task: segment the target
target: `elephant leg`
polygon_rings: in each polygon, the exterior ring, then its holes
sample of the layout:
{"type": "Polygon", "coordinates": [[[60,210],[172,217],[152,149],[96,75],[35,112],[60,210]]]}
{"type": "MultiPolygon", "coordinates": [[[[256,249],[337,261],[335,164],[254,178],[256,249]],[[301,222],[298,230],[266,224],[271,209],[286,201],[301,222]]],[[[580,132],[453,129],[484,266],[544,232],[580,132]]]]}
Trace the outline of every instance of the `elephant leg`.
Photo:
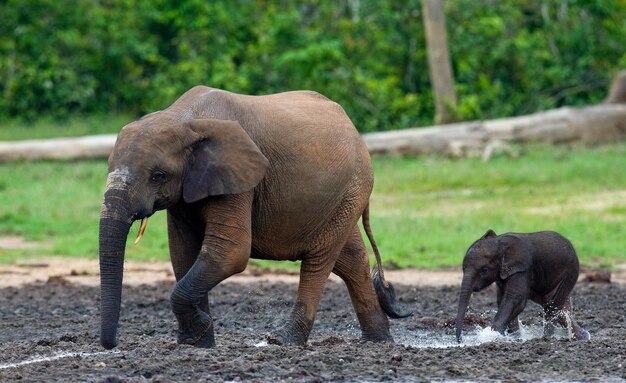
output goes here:
{"type": "MultiPolygon", "coordinates": [[[[510,319],[507,325],[507,330],[508,334],[515,336],[519,336],[519,325],[518,314],[510,319]]],[[[499,309],[501,305],[504,297],[504,289],[501,284],[497,284],[497,305],[499,309]]]]}
{"type": "Polygon", "coordinates": [[[558,324],[564,328],[568,328],[568,324],[571,324],[574,338],[584,340],[590,339],[589,333],[577,324],[572,315],[572,308],[570,294],[574,287],[577,281],[578,274],[570,274],[565,277],[552,291],[544,296],[544,314],[545,318],[544,337],[551,337],[554,333],[554,326],[558,324]]]}
{"type": "Polygon", "coordinates": [[[551,306],[547,306],[544,309],[546,320],[546,325],[547,331],[544,329],[545,336],[552,336],[554,332],[554,325],[557,324],[562,327],[568,329],[569,329],[571,325],[572,335],[575,340],[590,340],[590,333],[587,331],[578,324],[574,318],[572,312],[571,298],[569,298],[559,310],[552,309],[551,306]],[[549,331],[549,335],[545,333],[549,331]]]}
{"type": "Polygon", "coordinates": [[[498,294],[500,302],[497,313],[492,324],[492,329],[504,335],[505,331],[513,319],[517,319],[518,315],[523,311],[527,303],[527,285],[525,277],[520,272],[509,277],[506,283],[498,294]]]}
{"type": "Polygon", "coordinates": [[[211,347],[215,345],[213,325],[213,321],[210,315],[202,309],[208,292],[219,283],[230,276],[244,270],[250,255],[251,239],[251,218],[252,192],[243,194],[225,196],[211,202],[210,206],[206,206],[207,216],[204,238],[199,255],[182,279],[179,280],[171,296],[172,309],[179,323],[178,343],[191,344],[200,347],[211,347]]]}
{"type": "MultiPolygon", "coordinates": [[[[168,230],[168,240],[170,257],[175,277],[177,282],[185,276],[196,260],[201,249],[203,239],[202,232],[200,232],[192,225],[188,223],[188,219],[183,218],[182,213],[175,210],[168,210],[167,218],[168,230]]],[[[200,308],[210,316],[208,300],[208,292],[206,298],[201,301],[200,308]]]]}
{"type": "MultiPolygon", "coordinates": [[[[506,329],[507,333],[514,335],[519,335],[519,324],[518,315],[511,318],[507,324],[506,329]]],[[[502,284],[498,283],[496,286],[496,300],[499,310],[504,298],[504,288],[502,284]]]]}
{"type": "Polygon", "coordinates": [[[363,340],[377,342],[394,341],[389,331],[389,320],[379,304],[373,285],[370,273],[369,257],[362,236],[357,226],[339,255],[333,271],[346,283],[353,306],[360,324],[363,340]]]}
{"type": "Polygon", "coordinates": [[[302,260],[300,274],[300,280],[295,305],[291,313],[289,321],[279,330],[268,335],[268,342],[273,344],[286,345],[302,345],[306,344],[314,322],[317,310],[326,283],[340,250],[337,249],[329,252],[324,252],[308,255],[302,260]]]}
{"type": "Polygon", "coordinates": [[[547,303],[549,304],[544,305],[544,337],[547,338],[554,336],[555,329],[555,325],[559,323],[559,317],[562,315],[560,307],[555,306],[551,303],[547,303]]]}
{"type": "Polygon", "coordinates": [[[513,317],[508,324],[507,329],[507,333],[514,336],[519,336],[520,334],[520,328],[518,316],[513,317]]]}
{"type": "Polygon", "coordinates": [[[573,338],[576,340],[590,340],[590,336],[589,332],[582,327],[575,319],[573,315],[572,303],[571,302],[571,296],[563,307],[562,313],[565,314],[561,316],[560,321],[561,326],[568,328],[568,318],[569,320],[569,324],[571,324],[573,338]]]}

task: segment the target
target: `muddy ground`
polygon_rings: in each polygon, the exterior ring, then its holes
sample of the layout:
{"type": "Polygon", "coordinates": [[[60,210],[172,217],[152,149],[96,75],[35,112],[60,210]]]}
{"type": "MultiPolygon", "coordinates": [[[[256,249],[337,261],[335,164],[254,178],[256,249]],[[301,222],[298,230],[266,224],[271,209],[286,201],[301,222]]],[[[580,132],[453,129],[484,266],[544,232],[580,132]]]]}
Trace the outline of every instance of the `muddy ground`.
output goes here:
{"type": "MultiPolygon", "coordinates": [[[[96,276],[78,270],[69,262],[60,274],[32,280],[23,275],[28,284],[0,283],[0,381],[168,382],[173,381],[284,381],[295,382],[362,381],[626,381],[626,283],[578,283],[574,296],[576,318],[593,336],[589,342],[537,338],[523,341],[496,338],[476,346],[442,347],[454,345],[454,336],[449,324],[456,312],[458,273],[444,273],[430,285],[422,285],[419,272],[399,279],[396,285],[400,304],[417,312],[412,318],[390,321],[396,344],[361,343],[359,328],[344,285],[335,279],[328,281],[309,343],[306,347],[283,347],[267,345],[264,335],[281,325],[288,316],[297,286],[292,276],[265,275],[258,277],[251,275],[221,284],[212,292],[211,301],[215,322],[217,347],[208,350],[176,345],[176,323],[167,301],[174,282],[166,270],[143,269],[138,271],[157,276],[144,283],[128,275],[129,284],[124,287],[118,346],[114,351],[104,351],[98,344],[99,318],[99,289],[96,276]]],[[[486,326],[495,313],[495,289],[475,294],[471,307],[472,328],[486,326]]],[[[541,313],[537,305],[530,304],[521,316],[524,328],[541,329],[541,313]]],[[[14,276],[6,270],[0,276],[5,282],[14,276]]]]}

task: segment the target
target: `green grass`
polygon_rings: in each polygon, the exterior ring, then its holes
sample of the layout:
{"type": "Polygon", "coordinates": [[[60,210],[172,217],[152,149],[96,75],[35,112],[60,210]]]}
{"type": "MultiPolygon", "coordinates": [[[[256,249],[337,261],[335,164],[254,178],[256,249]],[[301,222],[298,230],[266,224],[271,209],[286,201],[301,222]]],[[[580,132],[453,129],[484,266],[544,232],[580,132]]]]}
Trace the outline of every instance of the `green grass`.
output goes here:
{"type": "Polygon", "coordinates": [[[497,232],[528,232],[554,229],[569,238],[577,248],[581,261],[587,265],[608,265],[626,262],[626,143],[590,149],[534,146],[528,149],[521,158],[498,157],[485,164],[478,159],[453,160],[439,157],[407,158],[378,158],[374,161],[376,184],[371,207],[372,225],[385,256],[400,267],[415,266],[433,268],[442,266],[459,265],[468,246],[490,227],[497,232]]]}
{"type": "MultiPolygon", "coordinates": [[[[496,232],[554,230],[563,234],[575,244],[583,265],[614,265],[626,262],[626,142],[596,148],[528,147],[520,158],[496,157],[486,164],[477,159],[454,160],[442,157],[401,158],[374,157],[376,182],[371,204],[371,225],[386,266],[434,268],[459,265],[468,246],[489,228],[493,228],[496,232]]],[[[85,162],[55,162],[0,164],[0,235],[18,235],[43,244],[40,248],[25,250],[0,250],[0,261],[8,262],[28,256],[57,255],[97,258],[99,210],[107,172],[106,161],[85,162]]],[[[138,246],[129,241],[126,259],[168,259],[165,213],[160,212],[151,219],[142,242],[138,246]]],[[[129,236],[136,236],[138,226],[134,225],[129,236]]],[[[262,265],[279,266],[279,262],[262,265]]]]}
{"type": "Polygon", "coordinates": [[[0,141],[7,141],[33,139],[40,139],[60,137],[67,137],[98,134],[118,133],[123,126],[134,119],[132,117],[124,115],[102,116],[90,116],[84,117],[78,116],[74,116],[64,120],[56,120],[48,118],[44,118],[36,121],[25,121],[15,120],[3,121],[0,130],[0,141]]]}

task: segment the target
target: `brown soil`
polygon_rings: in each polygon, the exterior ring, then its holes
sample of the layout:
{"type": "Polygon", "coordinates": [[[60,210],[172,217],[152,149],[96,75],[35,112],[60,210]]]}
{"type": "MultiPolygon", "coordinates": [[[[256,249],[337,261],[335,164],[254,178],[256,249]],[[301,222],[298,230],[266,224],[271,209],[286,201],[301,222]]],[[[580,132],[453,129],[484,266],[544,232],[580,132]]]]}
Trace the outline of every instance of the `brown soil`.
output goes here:
{"type": "MultiPolygon", "coordinates": [[[[450,324],[455,314],[460,274],[457,270],[432,273],[414,271],[388,272],[388,279],[394,281],[400,304],[416,312],[412,318],[390,321],[395,344],[361,343],[359,328],[344,285],[335,279],[328,282],[309,343],[306,347],[283,347],[265,344],[265,334],[281,325],[287,319],[297,288],[297,276],[248,272],[224,282],[212,291],[211,302],[215,323],[217,347],[208,350],[176,345],[176,323],[168,301],[174,281],[167,263],[127,263],[118,348],[107,352],[98,345],[99,317],[99,292],[96,262],[43,260],[35,264],[0,267],[0,381],[168,382],[173,381],[282,381],[305,382],[338,381],[469,381],[483,380],[504,381],[626,381],[626,287],[619,272],[612,276],[612,283],[582,282],[576,287],[574,297],[576,318],[592,334],[592,341],[584,342],[538,338],[525,341],[493,341],[474,346],[438,348],[409,346],[426,337],[435,338],[450,345],[455,337],[450,324]]],[[[474,296],[467,325],[487,327],[495,312],[495,290],[489,289],[474,296]]],[[[521,317],[524,325],[541,327],[541,313],[536,305],[530,303],[521,317]]]]}

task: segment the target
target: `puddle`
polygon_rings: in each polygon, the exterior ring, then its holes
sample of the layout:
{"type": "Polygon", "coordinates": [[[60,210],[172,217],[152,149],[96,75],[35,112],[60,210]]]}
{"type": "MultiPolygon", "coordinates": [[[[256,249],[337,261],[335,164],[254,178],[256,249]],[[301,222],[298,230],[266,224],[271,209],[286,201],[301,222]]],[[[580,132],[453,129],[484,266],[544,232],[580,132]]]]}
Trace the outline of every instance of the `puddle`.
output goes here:
{"type": "Polygon", "coordinates": [[[103,354],[115,354],[120,352],[118,351],[103,351],[99,352],[75,352],[61,353],[50,356],[45,356],[36,357],[25,360],[19,362],[4,364],[0,364],[0,370],[12,368],[16,368],[21,366],[39,363],[54,361],[68,358],[79,357],[84,357],[95,356],[103,354]]]}

